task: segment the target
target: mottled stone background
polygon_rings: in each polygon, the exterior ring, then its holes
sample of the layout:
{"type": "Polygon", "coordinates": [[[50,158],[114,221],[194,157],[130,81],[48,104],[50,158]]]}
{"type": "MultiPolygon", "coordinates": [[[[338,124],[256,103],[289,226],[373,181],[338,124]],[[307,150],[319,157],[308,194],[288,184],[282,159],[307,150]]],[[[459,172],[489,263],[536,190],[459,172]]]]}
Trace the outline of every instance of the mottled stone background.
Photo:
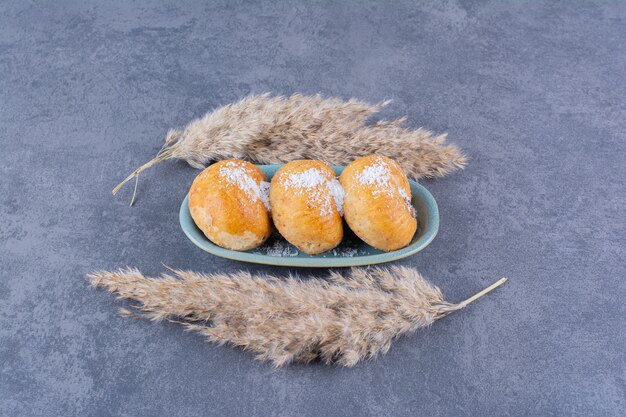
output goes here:
{"type": "Polygon", "coordinates": [[[625,311],[626,2],[614,1],[253,2],[137,2],[119,1],[0,1],[0,416],[326,416],[624,415],[626,406],[625,311]],[[408,125],[445,132],[471,156],[469,168],[448,178],[423,182],[437,198],[441,214],[440,234],[426,250],[398,264],[418,267],[453,300],[460,300],[505,275],[511,279],[505,287],[468,309],[398,341],[387,355],[349,370],[317,364],[274,369],[240,350],[212,345],[170,323],[155,324],[116,316],[120,303],[106,293],[90,289],[83,278],[88,271],[130,265],[152,274],[162,271],[160,263],[207,272],[240,270],[288,272],[223,260],[201,252],[187,240],[178,226],[177,209],[197,171],[183,163],[165,163],[142,176],[136,208],[127,208],[132,186],[113,199],[109,191],[122,177],[156,153],[169,127],[178,127],[214,108],[250,93],[315,93],[374,101],[393,99],[383,117],[408,116],[408,125]]]}

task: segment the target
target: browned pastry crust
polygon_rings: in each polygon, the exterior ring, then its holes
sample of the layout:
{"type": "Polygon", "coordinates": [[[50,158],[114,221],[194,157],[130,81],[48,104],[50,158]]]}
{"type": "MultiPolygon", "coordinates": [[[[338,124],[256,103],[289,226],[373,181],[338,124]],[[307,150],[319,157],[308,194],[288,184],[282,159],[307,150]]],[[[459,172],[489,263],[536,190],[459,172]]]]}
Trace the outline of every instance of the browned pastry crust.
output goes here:
{"type": "Polygon", "coordinates": [[[343,237],[343,226],[340,212],[342,204],[343,192],[336,178],[335,172],[323,162],[314,160],[299,160],[287,163],[277,171],[272,180],[270,190],[270,199],[274,224],[283,237],[303,252],[309,254],[318,254],[334,248],[340,243],[343,237]]]}
{"type": "Polygon", "coordinates": [[[243,251],[257,247],[267,240],[272,231],[272,227],[267,194],[269,185],[265,174],[256,166],[248,162],[239,160],[225,160],[216,163],[203,170],[194,180],[189,193],[189,210],[195,223],[213,243],[228,249],[243,251]]]}
{"type": "Polygon", "coordinates": [[[375,248],[386,251],[396,250],[405,246],[410,243],[417,229],[417,223],[411,201],[410,185],[402,169],[394,160],[382,155],[372,155],[355,160],[347,166],[340,177],[340,182],[345,191],[344,210],[344,217],[349,227],[364,241],[375,248]]]}

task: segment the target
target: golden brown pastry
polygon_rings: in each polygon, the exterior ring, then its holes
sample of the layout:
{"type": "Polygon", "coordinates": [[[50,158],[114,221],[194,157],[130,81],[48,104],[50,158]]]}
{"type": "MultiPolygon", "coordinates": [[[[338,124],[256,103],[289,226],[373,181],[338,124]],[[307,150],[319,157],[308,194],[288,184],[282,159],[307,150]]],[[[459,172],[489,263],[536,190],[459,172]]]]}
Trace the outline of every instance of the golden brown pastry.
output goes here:
{"type": "Polygon", "coordinates": [[[415,234],[417,227],[414,209],[411,203],[411,192],[409,183],[402,169],[396,162],[389,158],[381,155],[372,155],[355,160],[347,166],[340,177],[340,182],[345,191],[344,204],[344,217],[349,227],[353,230],[355,234],[372,247],[386,251],[396,250],[409,244],[415,234]]]}
{"type": "Polygon", "coordinates": [[[283,237],[303,252],[311,255],[321,253],[334,248],[340,243],[343,237],[343,226],[341,217],[343,202],[343,191],[332,168],[320,161],[312,160],[297,160],[286,164],[278,170],[272,179],[270,190],[270,199],[274,224],[283,237]]]}
{"type": "Polygon", "coordinates": [[[239,160],[225,160],[216,163],[203,170],[194,180],[189,193],[189,210],[195,223],[211,241],[220,246],[229,249],[243,251],[257,247],[267,240],[272,231],[271,219],[269,212],[269,184],[265,175],[258,167],[248,162],[239,160]]]}

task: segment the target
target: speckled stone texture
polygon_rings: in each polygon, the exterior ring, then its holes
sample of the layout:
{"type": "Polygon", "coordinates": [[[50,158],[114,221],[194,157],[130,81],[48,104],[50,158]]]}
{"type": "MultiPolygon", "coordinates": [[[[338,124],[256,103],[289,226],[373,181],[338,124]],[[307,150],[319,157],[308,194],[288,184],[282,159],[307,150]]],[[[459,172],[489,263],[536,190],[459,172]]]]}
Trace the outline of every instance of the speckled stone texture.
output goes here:
{"type": "Polygon", "coordinates": [[[404,416],[415,415],[442,416],[619,416],[626,410],[625,315],[626,47],[626,2],[522,1],[346,2],[156,2],[150,5],[121,1],[1,2],[0,13],[0,416],[404,416]],[[415,266],[443,290],[449,300],[458,301],[506,275],[508,284],[473,306],[397,342],[386,356],[348,369],[313,364],[276,369],[237,349],[212,345],[175,325],[122,318],[116,314],[120,303],[107,293],[90,289],[83,276],[89,271],[131,265],[153,275],[163,270],[159,263],[206,272],[245,270],[284,273],[288,271],[231,262],[205,254],[184,237],[177,220],[178,207],[197,171],[183,163],[169,162],[148,171],[140,180],[137,206],[128,208],[132,184],[114,199],[109,192],[119,180],[158,151],[169,127],[179,127],[213,108],[252,93],[315,93],[374,101],[394,99],[381,117],[408,115],[408,125],[449,132],[450,140],[462,146],[472,159],[466,170],[443,179],[422,182],[440,203],[441,233],[426,250],[397,264],[415,266]]]}

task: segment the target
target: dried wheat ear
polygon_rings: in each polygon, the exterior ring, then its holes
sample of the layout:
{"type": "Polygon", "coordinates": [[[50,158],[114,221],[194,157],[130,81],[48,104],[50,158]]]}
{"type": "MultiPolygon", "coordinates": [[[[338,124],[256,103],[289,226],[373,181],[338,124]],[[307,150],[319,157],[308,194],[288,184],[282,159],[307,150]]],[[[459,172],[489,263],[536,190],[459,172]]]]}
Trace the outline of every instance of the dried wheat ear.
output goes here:
{"type": "Polygon", "coordinates": [[[394,338],[425,326],[460,309],[504,283],[505,277],[460,304],[447,303],[438,288],[428,283],[416,270],[402,267],[372,268],[353,268],[348,273],[331,272],[327,280],[317,279],[300,280],[294,277],[256,276],[242,271],[231,275],[219,274],[205,275],[187,271],[172,270],[173,274],[165,274],[158,278],[148,278],[135,269],[93,273],[87,276],[93,286],[102,287],[121,298],[134,300],[140,303],[133,311],[122,309],[124,315],[144,317],[154,320],[169,319],[201,333],[210,341],[221,344],[227,343],[256,353],[258,359],[272,361],[277,367],[293,362],[309,362],[318,358],[325,363],[352,366],[358,362],[388,351],[394,338]]]}
{"type": "MultiPolygon", "coordinates": [[[[295,95],[286,97],[263,94],[246,98],[238,102],[221,107],[192,122],[183,130],[171,130],[168,134],[162,149],[157,156],[131,173],[124,181],[114,188],[113,195],[126,183],[151,166],[168,159],[180,159],[199,169],[214,161],[225,159],[242,159],[261,164],[283,163],[298,159],[318,159],[332,165],[344,165],[359,157],[377,153],[390,157],[399,163],[411,179],[444,175],[465,165],[467,159],[455,145],[445,145],[445,135],[434,135],[429,131],[421,129],[413,130],[403,127],[404,118],[392,121],[379,121],[373,124],[367,124],[368,119],[389,102],[384,102],[374,105],[353,99],[346,101],[335,98],[325,99],[318,95],[310,96],[295,95]]],[[[137,185],[135,181],[134,201],[137,185]]]]}

